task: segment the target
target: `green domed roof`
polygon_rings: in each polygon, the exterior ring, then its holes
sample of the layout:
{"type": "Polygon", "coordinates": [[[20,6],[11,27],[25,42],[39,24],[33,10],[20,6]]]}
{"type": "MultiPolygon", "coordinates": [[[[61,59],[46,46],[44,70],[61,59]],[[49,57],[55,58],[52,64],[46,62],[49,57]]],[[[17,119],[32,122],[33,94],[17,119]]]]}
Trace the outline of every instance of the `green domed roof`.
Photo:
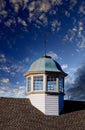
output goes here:
{"type": "Polygon", "coordinates": [[[49,56],[44,56],[40,58],[34,62],[33,63],[30,67],[29,70],[29,72],[60,72],[65,74],[58,63],[55,61],[49,56]]]}

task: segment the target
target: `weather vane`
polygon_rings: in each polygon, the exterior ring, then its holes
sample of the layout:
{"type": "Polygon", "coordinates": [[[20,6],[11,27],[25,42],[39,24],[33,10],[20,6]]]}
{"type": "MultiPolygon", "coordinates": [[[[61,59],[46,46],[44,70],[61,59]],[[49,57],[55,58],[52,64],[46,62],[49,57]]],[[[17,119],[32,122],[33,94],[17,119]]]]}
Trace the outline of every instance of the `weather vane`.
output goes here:
{"type": "Polygon", "coordinates": [[[51,32],[44,32],[44,52],[45,54],[44,55],[46,56],[46,41],[47,35],[51,34],[51,32]]]}

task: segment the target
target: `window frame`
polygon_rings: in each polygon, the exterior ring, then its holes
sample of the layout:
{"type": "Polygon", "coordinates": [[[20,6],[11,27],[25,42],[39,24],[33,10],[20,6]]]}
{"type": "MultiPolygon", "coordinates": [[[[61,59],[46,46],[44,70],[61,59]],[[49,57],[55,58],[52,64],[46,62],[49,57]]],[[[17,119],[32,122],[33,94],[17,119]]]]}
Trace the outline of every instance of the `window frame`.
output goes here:
{"type": "Polygon", "coordinates": [[[48,93],[49,91],[52,92],[53,91],[53,92],[56,92],[57,91],[57,77],[56,76],[51,76],[51,75],[49,75],[47,76],[46,90],[48,93]],[[54,87],[54,89],[51,88],[54,87]],[[50,89],[47,88],[49,87],[50,89]],[[55,82],[53,83],[53,82],[55,82]],[[49,86],[48,86],[49,85],[49,86]],[[50,87],[49,86],[50,86],[50,87]]]}
{"type": "Polygon", "coordinates": [[[31,77],[28,77],[27,80],[27,92],[31,92],[31,77]]]}
{"type": "Polygon", "coordinates": [[[36,91],[43,91],[43,87],[44,81],[43,75],[34,75],[33,78],[33,89],[34,93],[36,91]],[[40,86],[40,90],[39,88],[40,86]]]}
{"type": "Polygon", "coordinates": [[[58,86],[59,86],[58,89],[59,87],[59,92],[65,93],[64,92],[64,78],[63,77],[59,77],[58,86]],[[62,81],[62,87],[61,85],[61,81],[62,81]],[[62,80],[61,80],[61,79],[62,79],[62,80]]]}

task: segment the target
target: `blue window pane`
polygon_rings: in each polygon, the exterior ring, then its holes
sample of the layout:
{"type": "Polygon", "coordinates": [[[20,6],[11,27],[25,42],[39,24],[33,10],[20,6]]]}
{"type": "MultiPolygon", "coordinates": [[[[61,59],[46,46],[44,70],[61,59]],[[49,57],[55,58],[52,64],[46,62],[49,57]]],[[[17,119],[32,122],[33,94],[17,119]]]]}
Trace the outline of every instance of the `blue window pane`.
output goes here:
{"type": "Polygon", "coordinates": [[[56,77],[54,77],[48,76],[47,79],[47,90],[56,90],[56,77]]]}
{"type": "Polygon", "coordinates": [[[43,90],[43,76],[34,76],[34,82],[33,80],[34,90],[43,90]]]}
{"type": "Polygon", "coordinates": [[[31,91],[31,77],[29,77],[28,80],[28,86],[27,90],[30,91],[31,91]]]}
{"type": "Polygon", "coordinates": [[[61,77],[59,77],[59,90],[60,92],[64,92],[64,87],[63,89],[64,83],[64,79],[61,77]]]}

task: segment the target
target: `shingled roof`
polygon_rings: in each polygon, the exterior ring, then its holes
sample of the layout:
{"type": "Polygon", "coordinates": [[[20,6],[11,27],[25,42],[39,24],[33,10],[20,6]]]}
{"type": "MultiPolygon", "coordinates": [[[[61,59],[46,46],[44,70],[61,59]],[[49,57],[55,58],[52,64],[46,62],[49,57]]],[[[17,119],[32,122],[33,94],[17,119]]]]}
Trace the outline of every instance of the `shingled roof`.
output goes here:
{"type": "Polygon", "coordinates": [[[24,99],[6,98],[0,98],[0,130],[84,130],[85,128],[85,102],[71,101],[65,101],[65,106],[60,116],[47,116],[45,115],[34,107],[31,104],[29,100],[30,99],[24,99]]]}

